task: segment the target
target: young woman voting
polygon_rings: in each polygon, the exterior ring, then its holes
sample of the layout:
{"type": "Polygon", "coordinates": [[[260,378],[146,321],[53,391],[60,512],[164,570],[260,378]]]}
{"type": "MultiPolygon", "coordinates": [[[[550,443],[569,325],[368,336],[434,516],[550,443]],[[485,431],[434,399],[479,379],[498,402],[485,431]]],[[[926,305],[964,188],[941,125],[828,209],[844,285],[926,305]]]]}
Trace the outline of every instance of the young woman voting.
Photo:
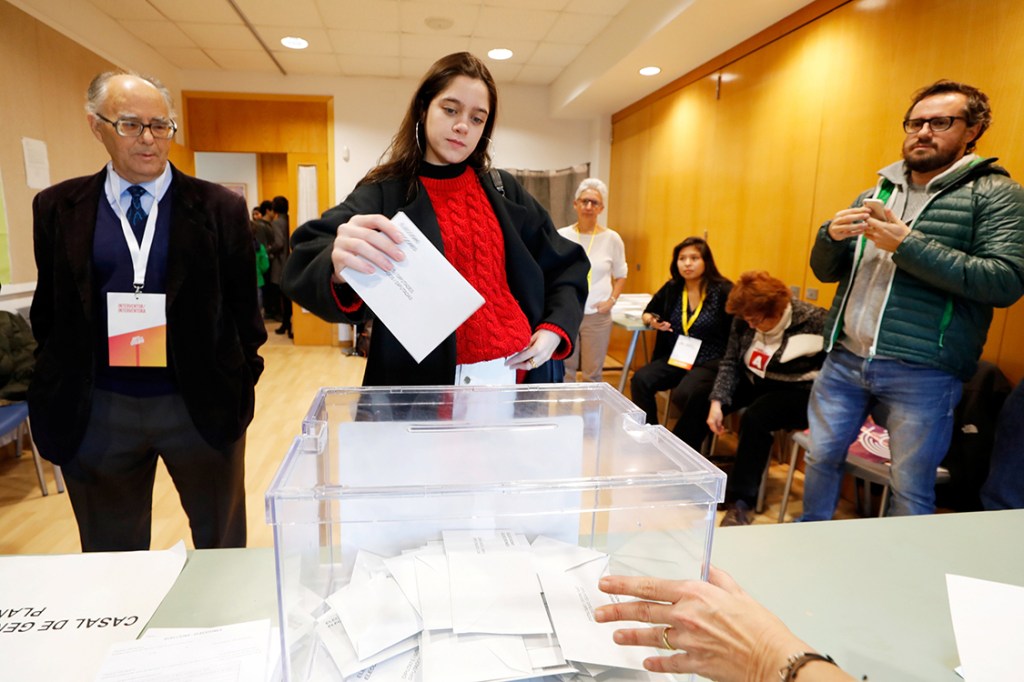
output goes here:
{"type": "Polygon", "coordinates": [[[497,110],[497,88],[486,66],[476,56],[463,52],[440,58],[425,75],[382,162],[365,176],[343,203],[297,229],[282,285],[289,298],[329,322],[360,323],[373,313],[343,278],[346,268],[369,274],[378,269],[390,272],[403,257],[401,232],[389,219],[402,210],[486,302],[418,364],[380,319],[374,321],[363,384],[369,386],[406,385],[450,385],[467,377],[502,375],[509,383],[562,381],[562,359],[571,353],[586,301],[588,261],[583,249],[558,235],[546,210],[506,172],[490,170],[489,145],[497,110]]]}

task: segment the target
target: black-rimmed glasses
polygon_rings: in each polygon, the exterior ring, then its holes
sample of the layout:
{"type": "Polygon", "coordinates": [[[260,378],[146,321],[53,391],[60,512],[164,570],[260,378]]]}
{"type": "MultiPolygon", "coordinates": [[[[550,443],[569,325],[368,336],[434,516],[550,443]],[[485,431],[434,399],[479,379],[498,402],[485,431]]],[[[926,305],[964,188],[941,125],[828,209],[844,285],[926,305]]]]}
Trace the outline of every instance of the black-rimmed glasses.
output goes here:
{"type": "Polygon", "coordinates": [[[907,119],[903,121],[903,128],[905,132],[909,134],[918,132],[922,130],[926,123],[932,132],[942,132],[950,129],[956,120],[968,120],[962,116],[942,116],[940,117],[907,119]]]}
{"type": "Polygon", "coordinates": [[[147,127],[154,139],[169,139],[173,137],[177,128],[176,123],[172,120],[154,120],[147,124],[137,120],[120,118],[114,122],[97,113],[97,118],[111,125],[119,136],[126,137],[141,137],[147,127]]]}

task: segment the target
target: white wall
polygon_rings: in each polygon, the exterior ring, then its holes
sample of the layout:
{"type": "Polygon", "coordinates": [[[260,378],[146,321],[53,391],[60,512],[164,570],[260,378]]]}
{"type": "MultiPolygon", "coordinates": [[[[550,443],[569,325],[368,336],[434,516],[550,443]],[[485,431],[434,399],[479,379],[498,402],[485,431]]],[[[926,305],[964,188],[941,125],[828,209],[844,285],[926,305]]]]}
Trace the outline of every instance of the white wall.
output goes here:
{"type": "Polygon", "coordinates": [[[195,152],[195,159],[196,177],[214,182],[246,183],[246,204],[250,212],[253,207],[259,204],[262,198],[258,196],[257,156],[253,153],[231,153],[195,152]]]}
{"type": "MultiPolygon", "coordinates": [[[[335,198],[341,201],[385,151],[398,127],[417,84],[411,80],[387,79],[305,77],[276,77],[263,74],[226,74],[218,72],[183,72],[183,86],[185,90],[236,92],[327,95],[334,97],[335,125],[335,198]],[[347,148],[348,160],[343,159],[347,148]]],[[[553,119],[548,114],[547,89],[542,87],[507,85],[499,87],[499,104],[492,150],[495,166],[529,169],[558,169],[586,162],[591,162],[592,173],[607,181],[610,155],[610,121],[591,119],[553,119]]]]}

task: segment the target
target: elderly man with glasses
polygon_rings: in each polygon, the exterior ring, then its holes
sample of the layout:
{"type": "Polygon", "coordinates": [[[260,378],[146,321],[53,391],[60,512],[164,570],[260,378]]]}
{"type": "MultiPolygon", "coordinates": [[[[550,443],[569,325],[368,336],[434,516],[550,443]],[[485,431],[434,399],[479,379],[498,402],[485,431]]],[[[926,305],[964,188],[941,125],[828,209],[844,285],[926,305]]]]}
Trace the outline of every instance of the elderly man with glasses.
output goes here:
{"type": "Polygon", "coordinates": [[[244,199],[219,186],[182,174],[167,161],[175,128],[170,92],[156,80],[134,74],[107,72],[96,77],[88,89],[86,110],[90,129],[109,154],[110,162],[96,175],[66,180],[39,193],[34,200],[34,238],[38,280],[30,318],[38,345],[36,369],[28,394],[34,437],[42,456],[62,466],[84,551],[143,550],[150,547],[153,488],[157,457],[162,458],[188,515],[195,548],[245,546],[244,461],[245,432],[254,412],[254,386],[264,366],[257,350],[267,339],[257,301],[253,242],[244,199]]]}
{"type": "Polygon", "coordinates": [[[976,143],[992,121],[988,97],[978,89],[962,83],[940,80],[916,93],[904,120],[903,159],[880,170],[878,184],[820,228],[811,253],[811,267],[820,281],[840,283],[825,326],[826,361],[814,385],[808,410],[811,445],[807,458],[803,520],[830,520],[836,507],[847,450],[875,405],[884,416],[890,439],[892,498],[890,515],[928,514],[934,511],[936,470],[947,451],[962,384],[974,374],[995,308],[1011,306],[1024,292],[1024,190],[992,159],[975,154],[976,143]]]}

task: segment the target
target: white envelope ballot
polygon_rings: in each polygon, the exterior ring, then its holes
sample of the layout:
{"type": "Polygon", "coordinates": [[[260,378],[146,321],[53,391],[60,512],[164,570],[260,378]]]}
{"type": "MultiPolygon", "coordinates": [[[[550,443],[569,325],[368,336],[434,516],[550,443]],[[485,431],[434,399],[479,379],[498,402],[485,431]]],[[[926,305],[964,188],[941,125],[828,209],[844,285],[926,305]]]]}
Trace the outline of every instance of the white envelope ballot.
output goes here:
{"type": "Polygon", "coordinates": [[[610,550],[610,573],[620,575],[642,575],[657,576],[668,579],[696,579],[701,577],[704,558],[702,553],[694,552],[695,548],[704,548],[702,543],[694,542],[694,538],[684,530],[659,530],[641,532],[630,536],[629,540],[620,546],[610,550]]]}
{"type": "Polygon", "coordinates": [[[556,637],[552,634],[528,635],[522,637],[526,647],[531,664],[534,669],[549,668],[566,665],[566,660],[562,654],[556,637]]]}
{"type": "Polygon", "coordinates": [[[418,647],[366,669],[345,677],[344,682],[360,682],[364,681],[381,682],[420,682],[421,656],[418,647]]]}
{"type": "Polygon", "coordinates": [[[474,633],[515,634],[521,635],[550,633],[552,629],[541,594],[529,547],[521,536],[518,540],[513,533],[506,531],[469,531],[469,537],[464,533],[455,534],[445,531],[444,537],[448,563],[451,591],[453,631],[458,634],[474,633]]]}
{"type": "Polygon", "coordinates": [[[360,659],[363,660],[419,632],[422,628],[421,620],[392,577],[376,576],[359,585],[349,584],[328,597],[327,602],[337,613],[360,659]]]}
{"type": "Polygon", "coordinates": [[[359,550],[356,555],[349,584],[359,584],[368,580],[374,576],[387,576],[390,572],[385,563],[384,557],[378,555],[364,550],[359,550]]]}
{"type": "Polygon", "coordinates": [[[413,555],[416,572],[417,589],[420,599],[420,610],[424,628],[430,630],[452,630],[452,617],[451,598],[447,557],[442,553],[434,553],[435,549],[413,555]]]}
{"type": "Polygon", "coordinates": [[[550,571],[563,572],[601,558],[608,558],[605,553],[583,547],[545,536],[537,536],[531,544],[534,564],[538,573],[550,571]]]}
{"type": "Polygon", "coordinates": [[[316,632],[340,672],[346,677],[386,661],[418,647],[418,634],[409,637],[363,660],[360,659],[336,612],[330,610],[317,619],[316,632]]]}
{"type": "Polygon", "coordinates": [[[423,660],[423,682],[478,682],[527,676],[534,673],[522,637],[505,635],[459,635],[449,632],[433,632],[425,629],[421,638],[421,652],[423,660]]]}
{"type": "Polygon", "coordinates": [[[422,618],[422,611],[417,583],[415,563],[415,556],[412,552],[398,556],[384,559],[384,564],[403,592],[413,607],[422,618]]]}
{"type": "Polygon", "coordinates": [[[443,256],[404,213],[400,212],[390,219],[400,231],[406,240],[398,246],[406,257],[403,261],[393,263],[394,267],[389,273],[377,268],[369,275],[345,267],[341,274],[374,313],[385,324],[416,362],[420,362],[484,303],[484,299],[443,256]]]}
{"type": "Polygon", "coordinates": [[[621,628],[648,627],[648,624],[625,622],[597,623],[593,618],[594,608],[618,601],[617,597],[603,593],[597,587],[598,580],[604,572],[604,560],[595,560],[569,571],[541,573],[540,577],[553,625],[563,654],[567,660],[643,671],[643,659],[659,653],[655,648],[616,645],[613,640],[614,631],[621,628]]]}

